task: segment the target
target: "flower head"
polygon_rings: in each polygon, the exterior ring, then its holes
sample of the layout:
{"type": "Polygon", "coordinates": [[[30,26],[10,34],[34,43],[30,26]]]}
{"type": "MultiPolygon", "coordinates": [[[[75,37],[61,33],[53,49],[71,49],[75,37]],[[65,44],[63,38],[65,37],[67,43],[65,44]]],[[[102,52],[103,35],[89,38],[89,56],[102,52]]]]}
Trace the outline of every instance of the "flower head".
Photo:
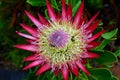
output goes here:
{"type": "Polygon", "coordinates": [[[62,4],[62,11],[61,15],[57,16],[55,13],[48,0],[46,0],[46,2],[49,18],[50,16],[50,20],[46,20],[43,16],[38,13],[38,15],[39,19],[35,18],[32,14],[27,11],[25,11],[26,14],[29,18],[36,26],[38,28],[34,28],[30,26],[24,24],[20,24],[24,30],[25,30],[31,35],[26,34],[16,31],[18,34],[19,35],[26,38],[28,43],[30,44],[21,44],[14,46],[17,48],[34,52],[34,54],[25,58],[24,61],[33,61],[22,70],[24,70],[37,66],[41,65],[36,74],[37,75],[39,75],[44,72],[50,69],[57,75],[61,71],[64,80],[68,80],[68,75],[70,70],[74,75],[78,76],[78,69],[80,69],[88,75],[90,75],[89,71],[84,67],[85,62],[87,58],[98,58],[99,56],[100,55],[87,51],[99,45],[99,42],[95,42],[95,39],[99,37],[100,35],[104,33],[104,30],[97,33],[93,35],[92,33],[100,22],[101,21],[97,21],[93,23],[92,23],[95,19],[97,16],[99,12],[94,15],[87,23],[84,17],[83,18],[84,1],[81,4],[74,18],[72,16],[72,7],[70,3],[68,6],[68,8],[66,8],[65,4],[65,0],[61,0],[62,4]]]}

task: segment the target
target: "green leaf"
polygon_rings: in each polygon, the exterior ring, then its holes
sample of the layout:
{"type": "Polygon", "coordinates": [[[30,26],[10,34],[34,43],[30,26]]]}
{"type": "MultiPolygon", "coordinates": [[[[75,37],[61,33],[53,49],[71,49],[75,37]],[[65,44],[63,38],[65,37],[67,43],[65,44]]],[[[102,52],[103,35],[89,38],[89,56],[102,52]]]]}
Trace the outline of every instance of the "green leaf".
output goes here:
{"type": "Polygon", "coordinates": [[[118,31],[118,29],[114,29],[116,30],[113,30],[109,32],[103,34],[102,37],[106,39],[110,39],[115,36],[118,31]]]}
{"type": "Polygon", "coordinates": [[[104,68],[99,68],[95,69],[91,69],[90,72],[93,79],[91,80],[95,79],[93,80],[116,80],[118,79],[114,77],[108,69],[104,68]]]}
{"type": "Polygon", "coordinates": [[[106,40],[103,40],[101,44],[92,50],[100,50],[105,49],[103,48],[113,40],[104,39],[106,40]]]}
{"type": "Polygon", "coordinates": [[[118,50],[113,53],[117,56],[120,56],[120,50],[118,50]]]}
{"type": "Polygon", "coordinates": [[[113,76],[113,78],[112,76],[110,80],[119,80],[116,76],[113,76]]]}
{"type": "Polygon", "coordinates": [[[60,11],[59,5],[58,5],[56,0],[51,0],[52,7],[58,11],[60,11]]]}
{"type": "Polygon", "coordinates": [[[72,12],[73,12],[73,17],[77,11],[81,3],[81,0],[72,0],[71,4],[72,3],[73,9],[72,9],[72,12]],[[76,3],[75,1],[77,1],[76,3]],[[75,3],[75,5],[73,3],[75,3]],[[73,1],[74,1],[74,2],[73,1]]]}
{"type": "Polygon", "coordinates": [[[33,6],[45,6],[46,5],[46,1],[44,0],[27,0],[27,3],[33,6]]]}
{"type": "Polygon", "coordinates": [[[110,64],[114,62],[117,62],[117,58],[112,52],[106,51],[95,51],[95,53],[97,53],[101,56],[99,58],[95,59],[99,64],[110,64]]]}

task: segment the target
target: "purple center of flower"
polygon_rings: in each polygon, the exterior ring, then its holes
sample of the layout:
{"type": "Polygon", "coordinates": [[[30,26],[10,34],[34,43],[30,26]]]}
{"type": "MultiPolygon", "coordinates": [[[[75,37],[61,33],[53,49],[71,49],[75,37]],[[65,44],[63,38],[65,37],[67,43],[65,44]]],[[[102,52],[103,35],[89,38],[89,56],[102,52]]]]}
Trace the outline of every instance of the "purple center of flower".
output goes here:
{"type": "Polygon", "coordinates": [[[61,47],[64,48],[68,42],[69,34],[68,35],[65,31],[61,30],[57,30],[55,31],[51,34],[49,38],[51,48],[52,47],[61,48],[61,47]]]}

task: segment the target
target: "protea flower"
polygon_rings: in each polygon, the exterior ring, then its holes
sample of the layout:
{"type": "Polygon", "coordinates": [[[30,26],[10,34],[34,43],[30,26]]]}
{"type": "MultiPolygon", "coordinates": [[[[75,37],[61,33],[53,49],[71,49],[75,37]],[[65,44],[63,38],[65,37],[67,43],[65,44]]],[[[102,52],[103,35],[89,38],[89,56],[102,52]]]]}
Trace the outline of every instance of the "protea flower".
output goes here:
{"type": "Polygon", "coordinates": [[[74,18],[72,16],[72,7],[70,3],[66,9],[65,0],[61,0],[62,4],[62,13],[57,15],[51,6],[48,0],[46,0],[46,2],[49,18],[50,16],[50,20],[46,20],[43,16],[38,13],[38,18],[40,19],[35,18],[32,14],[27,11],[25,11],[26,14],[29,18],[36,26],[38,28],[34,28],[29,26],[25,24],[20,24],[24,30],[25,30],[31,35],[26,34],[16,31],[18,35],[19,35],[26,38],[26,39],[29,44],[21,44],[14,46],[17,48],[34,52],[34,54],[25,58],[24,61],[30,61],[31,63],[24,68],[22,69],[25,70],[36,66],[40,66],[40,67],[36,73],[36,75],[39,75],[44,72],[48,70],[50,70],[55,73],[56,77],[61,70],[62,75],[64,80],[68,80],[68,76],[69,72],[71,72],[75,75],[77,76],[78,74],[78,69],[82,70],[84,72],[88,75],[90,75],[89,71],[85,68],[84,64],[86,64],[86,59],[91,58],[98,58],[99,56],[98,54],[88,51],[89,50],[99,45],[101,43],[99,42],[95,42],[96,37],[97,38],[106,31],[103,30],[93,35],[92,33],[96,28],[100,22],[100,20],[97,21],[93,23],[93,22],[99,13],[100,12],[97,13],[87,22],[85,18],[83,17],[84,1],[81,4],[74,18]]]}

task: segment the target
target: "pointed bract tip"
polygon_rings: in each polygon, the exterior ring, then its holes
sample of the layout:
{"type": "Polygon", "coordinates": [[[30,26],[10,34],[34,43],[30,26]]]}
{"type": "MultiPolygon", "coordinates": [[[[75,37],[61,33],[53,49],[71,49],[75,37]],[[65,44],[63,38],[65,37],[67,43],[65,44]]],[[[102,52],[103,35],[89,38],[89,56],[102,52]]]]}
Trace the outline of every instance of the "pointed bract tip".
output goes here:
{"type": "Polygon", "coordinates": [[[64,80],[68,80],[68,69],[65,67],[63,67],[62,71],[62,75],[64,80]]]}
{"type": "Polygon", "coordinates": [[[20,49],[30,51],[35,52],[39,51],[37,49],[38,47],[34,45],[29,44],[31,45],[27,44],[19,44],[14,46],[16,47],[14,48],[19,48],[20,49]]]}
{"type": "Polygon", "coordinates": [[[100,55],[95,53],[89,52],[85,53],[88,54],[82,57],[84,58],[99,58],[100,56],[100,55]]]}
{"type": "Polygon", "coordinates": [[[50,2],[47,0],[46,0],[46,2],[50,2]]]}
{"type": "Polygon", "coordinates": [[[75,67],[71,66],[70,67],[71,70],[70,71],[76,76],[78,76],[78,67],[76,65],[75,67]]]}
{"type": "Polygon", "coordinates": [[[76,24],[76,27],[78,27],[81,20],[82,14],[83,16],[84,6],[84,0],[79,7],[74,18],[74,22],[72,23],[76,24]]]}
{"type": "Polygon", "coordinates": [[[48,13],[49,16],[52,21],[56,21],[57,19],[56,13],[55,12],[48,0],[46,0],[46,2],[48,13]]]}
{"type": "Polygon", "coordinates": [[[25,68],[22,69],[23,71],[28,69],[25,68]]]}
{"type": "Polygon", "coordinates": [[[40,13],[37,13],[38,17],[39,17],[39,21],[43,24],[45,25],[49,23],[48,22],[40,13]]]}
{"type": "Polygon", "coordinates": [[[26,10],[24,10],[25,14],[27,15],[29,12],[26,10]]]}
{"type": "Polygon", "coordinates": [[[83,65],[80,61],[77,61],[76,64],[79,68],[89,76],[90,74],[90,72],[84,67],[84,63],[83,65]]]}
{"type": "Polygon", "coordinates": [[[71,2],[68,6],[67,11],[67,16],[68,20],[70,20],[71,22],[72,18],[72,5],[71,2]]]}
{"type": "Polygon", "coordinates": [[[49,66],[48,63],[47,63],[45,64],[39,68],[36,74],[36,76],[37,76],[51,68],[50,64],[49,66]]]}
{"type": "Polygon", "coordinates": [[[54,72],[54,75],[57,76],[58,76],[58,75],[60,71],[61,70],[56,69],[54,72]]]}
{"type": "Polygon", "coordinates": [[[67,20],[67,13],[66,9],[65,0],[61,0],[62,4],[62,20],[67,20]]]}
{"type": "Polygon", "coordinates": [[[92,42],[93,41],[97,38],[101,36],[102,34],[106,32],[106,30],[103,30],[93,35],[88,41],[88,43],[92,42]]]}
{"type": "Polygon", "coordinates": [[[23,27],[24,26],[26,25],[23,23],[19,23],[19,25],[23,27]]]}
{"type": "Polygon", "coordinates": [[[22,69],[25,70],[26,70],[34,67],[39,65],[44,61],[40,60],[36,60],[32,62],[22,69]]]}

